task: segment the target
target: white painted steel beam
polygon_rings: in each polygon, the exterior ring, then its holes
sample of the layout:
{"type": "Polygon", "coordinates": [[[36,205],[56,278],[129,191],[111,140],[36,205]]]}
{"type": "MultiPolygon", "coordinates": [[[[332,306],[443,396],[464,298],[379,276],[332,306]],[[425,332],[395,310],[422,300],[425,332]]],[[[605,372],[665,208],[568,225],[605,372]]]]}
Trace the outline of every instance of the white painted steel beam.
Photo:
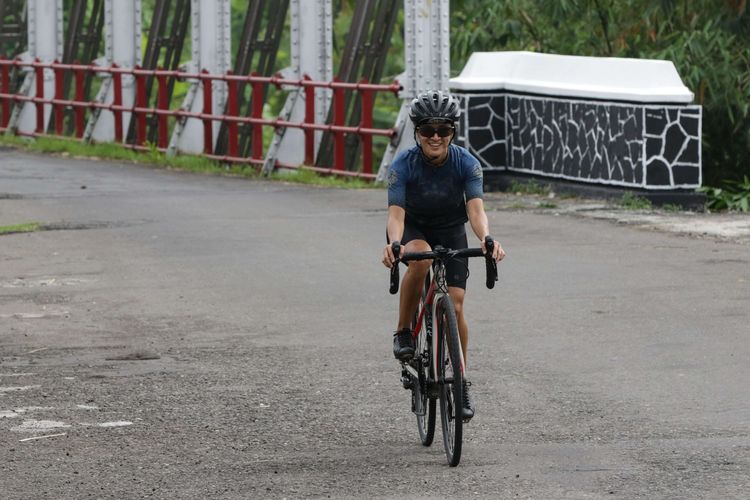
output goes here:
{"type": "MultiPolygon", "coordinates": [[[[142,21],[141,0],[105,0],[104,4],[105,12],[105,58],[95,60],[96,65],[105,66],[115,65],[125,68],[131,68],[141,64],[142,57],[141,50],[141,25],[142,21]]],[[[114,114],[110,111],[106,110],[92,113],[84,137],[99,142],[111,142],[115,140],[115,121],[114,114]]],[[[131,75],[122,75],[122,106],[133,106],[135,95],[135,78],[131,75]]],[[[111,76],[103,73],[104,81],[97,97],[98,102],[112,103],[114,99],[114,89],[111,76]]],[[[123,112],[122,117],[123,139],[126,135],[130,124],[131,114],[123,112]]]]}
{"type": "MultiPolygon", "coordinates": [[[[212,74],[226,74],[231,68],[231,4],[229,0],[191,0],[191,18],[192,61],[183,68],[191,72],[198,72],[205,70],[212,74]]],[[[178,125],[173,134],[170,145],[170,151],[178,150],[193,153],[201,153],[204,149],[204,139],[203,124],[200,120],[191,118],[178,125]]],[[[212,81],[212,114],[223,114],[227,99],[227,87],[225,82],[212,81]]],[[[188,93],[190,100],[183,103],[183,107],[193,112],[203,112],[203,83],[194,80],[188,93]]],[[[213,124],[213,141],[215,146],[221,124],[217,120],[213,124]]]]}
{"type": "MultiPolygon", "coordinates": [[[[63,52],[63,0],[27,0],[27,14],[28,51],[20,56],[23,60],[30,61],[37,59],[45,63],[51,63],[55,60],[61,61],[63,52]]],[[[17,130],[24,133],[33,133],[36,128],[36,104],[26,102],[11,120],[11,129],[17,125],[17,130]]],[[[47,68],[44,72],[44,98],[54,98],[55,86],[54,72],[47,68]]],[[[27,95],[36,95],[35,72],[29,68],[24,85],[27,95]]],[[[45,129],[49,122],[51,111],[51,105],[44,105],[44,121],[45,129]]]]}
{"type": "MultiPolygon", "coordinates": [[[[282,71],[285,77],[292,79],[301,79],[305,74],[314,80],[327,82],[333,80],[333,47],[332,0],[290,0],[291,30],[291,66],[282,71]]],[[[290,128],[286,130],[277,130],[274,140],[268,152],[266,170],[271,168],[268,164],[276,159],[285,163],[300,164],[304,161],[304,135],[302,130],[290,128]]],[[[288,119],[293,122],[304,122],[306,105],[304,89],[290,88],[291,93],[287,99],[288,104],[285,109],[291,108],[288,119]]],[[[331,90],[318,88],[315,94],[315,123],[325,123],[332,94],[331,90]]],[[[316,156],[322,135],[321,131],[315,131],[315,152],[316,156]]]]}
{"type": "Polygon", "coordinates": [[[449,15],[449,0],[404,0],[405,74],[402,84],[405,88],[402,92],[402,97],[411,99],[422,92],[430,90],[448,90],[450,72],[449,15]]]}
{"type": "Polygon", "coordinates": [[[399,135],[386,150],[377,177],[378,181],[383,181],[390,163],[397,154],[414,145],[413,127],[408,117],[408,104],[417,94],[430,90],[448,90],[450,71],[450,41],[449,0],[404,0],[404,18],[405,72],[399,79],[404,88],[399,96],[404,99],[396,125],[399,135]]]}

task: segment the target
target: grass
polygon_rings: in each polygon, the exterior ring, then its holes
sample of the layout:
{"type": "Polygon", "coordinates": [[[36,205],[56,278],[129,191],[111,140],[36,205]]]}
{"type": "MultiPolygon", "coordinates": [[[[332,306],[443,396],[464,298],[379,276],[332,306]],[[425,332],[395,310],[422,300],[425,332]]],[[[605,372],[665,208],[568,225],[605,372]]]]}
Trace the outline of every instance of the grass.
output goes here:
{"type": "Polygon", "coordinates": [[[333,187],[341,187],[358,189],[374,187],[376,185],[363,179],[352,177],[348,178],[321,175],[313,171],[304,169],[292,170],[294,171],[280,172],[278,171],[273,173],[270,178],[274,180],[303,184],[333,187]]]}
{"type": "Polygon", "coordinates": [[[520,210],[524,210],[530,207],[526,204],[521,202],[515,202],[508,207],[511,209],[520,210]]]}
{"type": "Polygon", "coordinates": [[[663,204],[661,207],[662,210],[668,212],[678,212],[682,211],[682,207],[678,204],[674,204],[668,203],[667,204],[663,204]]]}
{"type": "Polygon", "coordinates": [[[652,205],[651,201],[646,198],[636,195],[631,192],[626,192],[619,201],[619,204],[622,208],[634,210],[648,210],[652,209],[652,205]]]}
{"type": "Polygon", "coordinates": [[[0,226],[0,235],[12,234],[23,233],[28,233],[38,231],[42,227],[41,223],[35,222],[28,223],[24,223],[14,225],[0,226]]]}
{"type": "Polygon", "coordinates": [[[549,202],[541,202],[539,203],[538,204],[538,208],[547,209],[555,209],[559,206],[555,203],[549,202]]]}
{"type": "MultiPolygon", "coordinates": [[[[33,139],[0,134],[0,145],[10,146],[37,153],[58,154],[66,156],[123,161],[149,165],[176,170],[212,175],[229,175],[250,178],[260,178],[260,174],[256,168],[239,164],[226,164],[200,156],[183,154],[172,156],[168,156],[154,148],[144,152],[136,151],[114,143],[94,143],[86,144],[74,139],[41,137],[33,139]]],[[[272,180],[330,187],[351,188],[373,188],[376,184],[357,178],[347,178],[330,175],[321,175],[313,171],[301,169],[287,173],[274,173],[268,178],[272,180]]]]}
{"type": "Polygon", "coordinates": [[[546,195],[552,190],[548,184],[541,184],[533,180],[530,181],[523,182],[519,181],[513,181],[511,184],[510,191],[517,194],[523,194],[546,195]]]}

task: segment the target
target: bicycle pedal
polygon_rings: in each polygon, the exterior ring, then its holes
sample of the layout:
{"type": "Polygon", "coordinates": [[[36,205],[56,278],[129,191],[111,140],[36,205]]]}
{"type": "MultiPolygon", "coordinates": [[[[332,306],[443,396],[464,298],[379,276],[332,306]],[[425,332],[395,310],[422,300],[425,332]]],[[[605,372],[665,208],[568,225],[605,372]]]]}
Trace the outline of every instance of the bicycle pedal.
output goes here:
{"type": "Polygon", "coordinates": [[[405,389],[410,389],[413,387],[413,383],[412,378],[406,369],[403,369],[401,375],[400,379],[403,387],[405,389]]]}

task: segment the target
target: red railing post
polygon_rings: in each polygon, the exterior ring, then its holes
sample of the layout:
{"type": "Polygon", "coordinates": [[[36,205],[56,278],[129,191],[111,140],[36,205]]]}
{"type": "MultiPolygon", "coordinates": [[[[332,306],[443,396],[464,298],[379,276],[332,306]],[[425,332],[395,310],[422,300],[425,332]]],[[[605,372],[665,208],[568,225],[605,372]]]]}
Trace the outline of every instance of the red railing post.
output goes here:
{"type": "Polygon", "coordinates": [[[114,87],[114,95],[112,111],[114,116],[115,138],[115,142],[122,142],[123,136],[122,109],[121,110],[122,102],[122,75],[118,70],[118,65],[113,63],[111,67],[115,70],[112,74],[112,78],[114,87]]]}
{"type": "MultiPolygon", "coordinates": [[[[227,82],[228,90],[227,113],[227,117],[237,117],[239,113],[238,100],[238,81],[231,79],[227,82]]],[[[238,145],[238,123],[235,121],[228,121],[226,125],[228,136],[228,155],[231,157],[237,157],[239,148],[238,145]]],[[[233,71],[228,71],[228,75],[233,75],[233,71]]]]}
{"type": "MultiPolygon", "coordinates": [[[[309,85],[304,87],[305,95],[305,124],[315,124],[315,86],[309,85]]],[[[305,145],[305,158],[304,163],[307,165],[314,165],[315,131],[314,129],[304,129],[305,145]]],[[[311,81],[311,79],[306,73],[302,80],[311,81]]]]}
{"type": "MultiPolygon", "coordinates": [[[[75,82],[75,115],[75,133],[77,138],[82,138],[85,130],[85,86],[86,70],[82,68],[77,68],[74,70],[75,82]]],[[[76,65],[80,64],[79,61],[75,61],[76,65]]]]}
{"type": "MultiPolygon", "coordinates": [[[[157,103],[157,110],[165,112],[169,110],[168,85],[167,75],[163,74],[159,74],[157,77],[158,86],[157,103]]],[[[158,129],[158,148],[168,148],[168,115],[159,112],[157,119],[158,129]]]]}
{"type": "MultiPolygon", "coordinates": [[[[372,129],[373,121],[373,91],[368,89],[359,89],[362,107],[360,128],[372,129]]],[[[360,137],[362,148],[362,173],[372,174],[373,140],[372,135],[365,133],[361,133],[360,137]]],[[[367,78],[362,78],[360,81],[361,84],[368,84],[367,78]]]]}
{"type": "MultiPolygon", "coordinates": [[[[54,66],[55,84],[55,100],[62,100],[65,98],[64,93],[64,70],[54,66]]],[[[64,135],[64,119],[65,107],[60,103],[54,103],[55,125],[55,134],[60,135],[64,135]]],[[[53,64],[59,64],[56,59],[53,64]]]]}
{"type": "MultiPolygon", "coordinates": [[[[36,77],[36,93],[35,97],[36,111],[36,133],[40,134],[44,133],[44,104],[42,101],[44,98],[44,67],[40,65],[35,67],[36,77]]],[[[40,60],[38,58],[34,60],[38,64],[40,64],[40,60]]]]}
{"type": "MultiPolygon", "coordinates": [[[[3,63],[0,67],[0,93],[6,94],[10,94],[10,80],[9,76],[10,72],[9,67],[3,63]]],[[[10,116],[10,98],[2,98],[0,101],[0,111],[1,115],[0,120],[0,127],[6,128],[9,122],[10,116]]],[[[8,60],[0,56],[0,62],[4,62],[8,60]]]]}
{"type": "MultiPolygon", "coordinates": [[[[203,86],[203,99],[204,103],[203,110],[204,115],[213,115],[212,90],[212,80],[208,77],[201,79],[203,86]]],[[[213,124],[211,119],[203,117],[204,133],[204,154],[213,154],[213,124]]],[[[208,71],[204,69],[201,71],[202,75],[208,75],[208,71]]]]}
{"type": "MultiPolygon", "coordinates": [[[[333,121],[333,126],[344,126],[345,116],[345,106],[344,108],[345,90],[342,88],[334,88],[333,93],[334,118],[333,121]]],[[[334,132],[334,163],[333,168],[336,170],[344,170],[345,156],[345,139],[343,131],[334,132]]],[[[332,81],[337,82],[341,81],[336,76],[332,81]]]]}
{"type": "MultiPolygon", "coordinates": [[[[258,119],[262,119],[264,95],[264,84],[261,82],[253,82],[252,87],[252,117],[258,119]]],[[[263,130],[261,124],[254,123],[252,126],[252,159],[262,159],[263,151],[263,130]]],[[[258,76],[258,72],[251,72],[252,77],[258,76]]]]}
{"type": "Polygon", "coordinates": [[[146,90],[146,76],[136,72],[142,68],[138,64],[135,67],[135,106],[133,119],[135,120],[136,145],[144,145],[146,141],[147,123],[146,111],[141,110],[147,107],[146,90]]]}

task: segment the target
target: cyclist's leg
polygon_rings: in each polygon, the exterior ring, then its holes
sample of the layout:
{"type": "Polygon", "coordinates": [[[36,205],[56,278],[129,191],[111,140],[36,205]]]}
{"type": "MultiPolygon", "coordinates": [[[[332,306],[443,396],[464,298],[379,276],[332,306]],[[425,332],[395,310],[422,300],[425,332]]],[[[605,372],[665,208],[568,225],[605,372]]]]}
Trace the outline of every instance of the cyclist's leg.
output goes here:
{"type": "MultiPolygon", "coordinates": [[[[426,275],[430,269],[431,261],[414,261],[409,263],[402,279],[399,302],[399,312],[397,332],[409,327],[418,305],[426,275]]],[[[401,242],[404,253],[430,251],[431,247],[427,242],[423,231],[406,220],[401,242]]]]}
{"type": "MultiPolygon", "coordinates": [[[[408,266],[402,281],[399,305],[399,309],[398,330],[409,327],[417,308],[424,284],[425,278],[430,268],[431,261],[411,261],[408,266]]],[[[416,239],[408,242],[405,246],[405,252],[423,252],[432,250],[424,239],[416,239]]]]}

